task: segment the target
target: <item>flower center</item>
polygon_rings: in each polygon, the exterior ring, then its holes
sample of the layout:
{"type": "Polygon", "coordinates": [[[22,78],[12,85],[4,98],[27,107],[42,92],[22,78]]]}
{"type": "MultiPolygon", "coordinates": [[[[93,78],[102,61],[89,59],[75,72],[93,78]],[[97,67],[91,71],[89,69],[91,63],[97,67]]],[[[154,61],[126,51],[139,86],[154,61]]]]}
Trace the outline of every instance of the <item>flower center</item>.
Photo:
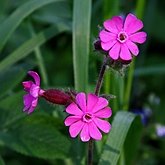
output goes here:
{"type": "Polygon", "coordinates": [[[118,38],[117,38],[119,42],[123,43],[128,39],[128,35],[124,32],[120,32],[118,35],[118,38]]]}
{"type": "Polygon", "coordinates": [[[85,115],[84,113],[83,120],[84,122],[88,122],[92,121],[92,114],[86,113],[85,115]]]}

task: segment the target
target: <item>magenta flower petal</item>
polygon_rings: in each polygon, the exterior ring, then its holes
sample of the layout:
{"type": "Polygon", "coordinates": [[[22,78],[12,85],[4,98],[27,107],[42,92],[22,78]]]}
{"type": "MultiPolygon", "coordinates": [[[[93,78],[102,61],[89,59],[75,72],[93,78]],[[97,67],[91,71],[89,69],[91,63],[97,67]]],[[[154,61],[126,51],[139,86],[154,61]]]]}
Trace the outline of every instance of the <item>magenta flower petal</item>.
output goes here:
{"type": "Polygon", "coordinates": [[[106,42],[107,43],[101,42],[101,46],[103,50],[107,51],[111,49],[116,43],[117,41],[115,39],[114,41],[106,42]]]}
{"type": "Polygon", "coordinates": [[[99,97],[98,101],[94,108],[93,108],[92,112],[95,113],[100,110],[106,107],[107,105],[108,107],[108,102],[105,98],[99,97]]]}
{"type": "Polygon", "coordinates": [[[32,101],[32,104],[29,110],[28,109],[28,114],[32,113],[36,107],[38,103],[38,98],[36,98],[36,99],[32,101]]]}
{"type": "Polygon", "coordinates": [[[40,78],[38,74],[37,73],[33,71],[29,71],[28,74],[33,77],[34,81],[35,79],[35,84],[38,86],[40,86],[40,78]]]}
{"type": "Polygon", "coordinates": [[[83,113],[74,102],[72,103],[66,108],[66,112],[72,115],[77,115],[75,116],[83,115],[83,113]]]}
{"type": "Polygon", "coordinates": [[[30,114],[35,110],[35,107],[30,107],[30,108],[27,113],[30,114]]]}
{"type": "Polygon", "coordinates": [[[131,60],[132,58],[131,54],[126,44],[125,44],[121,45],[120,59],[121,58],[123,60],[131,60]]]}
{"type": "Polygon", "coordinates": [[[37,98],[35,97],[38,97],[38,92],[39,94],[40,87],[35,85],[36,84],[33,84],[30,89],[30,93],[33,97],[37,98]]]}
{"type": "Polygon", "coordinates": [[[24,111],[28,111],[28,115],[29,114],[34,111],[34,108],[36,108],[38,102],[38,98],[35,98],[29,94],[27,94],[23,96],[24,102],[24,107],[23,111],[26,112],[24,111]]]}
{"type": "Polygon", "coordinates": [[[77,122],[72,124],[69,128],[69,132],[72,138],[73,137],[74,138],[75,137],[79,134],[81,130],[85,123],[80,120],[78,121],[77,122]]]}
{"type": "Polygon", "coordinates": [[[111,127],[110,123],[108,121],[99,119],[100,118],[95,118],[94,121],[96,125],[99,129],[105,133],[108,133],[110,131],[111,127]]]}
{"type": "Polygon", "coordinates": [[[104,30],[102,30],[99,34],[100,39],[104,42],[107,42],[112,41],[116,39],[116,34],[108,32],[104,30]]]}
{"type": "Polygon", "coordinates": [[[89,111],[90,113],[91,109],[93,109],[93,108],[96,104],[98,101],[98,97],[95,95],[90,93],[90,94],[87,95],[87,111],[89,111]]]}
{"type": "Polygon", "coordinates": [[[34,98],[32,101],[32,102],[31,106],[34,107],[36,107],[38,103],[38,98],[34,98]]]}
{"type": "Polygon", "coordinates": [[[94,114],[96,117],[103,118],[108,118],[112,115],[112,111],[110,107],[107,107],[98,111],[94,114]]]}
{"type": "Polygon", "coordinates": [[[130,35],[129,38],[131,41],[142,44],[143,43],[146,41],[147,34],[144,32],[137,32],[137,33],[130,35]]]}
{"type": "Polygon", "coordinates": [[[64,124],[67,126],[69,126],[81,119],[81,116],[68,116],[65,120],[64,124]]]}
{"type": "Polygon", "coordinates": [[[86,142],[90,140],[89,129],[88,128],[88,124],[85,124],[83,128],[82,129],[81,134],[80,132],[80,137],[83,142],[86,142]]]}
{"type": "Polygon", "coordinates": [[[30,107],[29,111],[28,109],[28,114],[30,114],[34,111],[35,107],[30,107]]]}
{"type": "Polygon", "coordinates": [[[26,81],[22,82],[22,84],[24,88],[25,91],[29,92],[32,85],[33,84],[35,84],[31,81],[26,81]]]}
{"type": "Polygon", "coordinates": [[[24,107],[23,111],[27,111],[31,106],[32,102],[34,98],[29,94],[27,94],[23,96],[24,107]]]}
{"type": "Polygon", "coordinates": [[[121,47],[119,43],[117,42],[112,48],[109,52],[110,57],[115,60],[119,58],[119,54],[120,50],[121,47]]]}
{"type": "Polygon", "coordinates": [[[128,48],[131,52],[133,55],[137,56],[139,54],[139,50],[136,44],[129,40],[126,42],[126,44],[128,48]]]}
{"type": "Polygon", "coordinates": [[[90,122],[89,127],[89,134],[93,139],[97,140],[101,140],[102,136],[102,135],[97,127],[94,122],[90,122]]]}
{"type": "Polygon", "coordinates": [[[106,106],[108,106],[108,102],[105,98],[94,95],[96,94],[89,93],[86,97],[85,93],[78,93],[76,97],[76,103],[72,103],[66,108],[66,112],[69,113],[70,116],[69,116],[65,119],[64,124],[67,126],[69,126],[69,130],[70,136],[74,138],[75,137],[79,134],[82,141],[84,142],[89,141],[91,137],[92,138],[96,140],[100,140],[102,137],[100,130],[102,130],[107,133],[110,129],[110,124],[107,124],[107,120],[106,122],[101,122],[103,121],[98,118],[107,118],[111,116],[112,112],[110,108],[106,106]],[[98,125],[101,123],[100,127],[98,125]]]}
{"type": "Polygon", "coordinates": [[[143,22],[136,17],[136,16],[132,14],[128,14],[125,20],[118,16],[116,16],[109,20],[106,20],[104,23],[104,30],[100,31],[99,35],[101,47],[104,51],[108,51],[110,58],[114,60],[123,59],[121,60],[129,61],[133,58],[132,57],[131,53],[136,56],[138,55],[139,51],[138,47],[134,44],[137,43],[141,43],[145,42],[146,38],[146,33],[144,32],[137,32],[143,28],[143,22]]]}
{"type": "Polygon", "coordinates": [[[85,112],[86,110],[86,97],[85,93],[81,92],[82,93],[77,94],[76,99],[78,105],[81,109],[81,110],[85,112]]]}
{"type": "Polygon", "coordinates": [[[33,77],[34,81],[35,82],[31,81],[26,81],[22,82],[24,89],[28,94],[23,97],[24,103],[24,107],[23,111],[28,111],[29,114],[33,112],[36,107],[38,103],[38,99],[45,91],[41,89],[39,85],[40,85],[40,79],[39,75],[35,72],[33,71],[29,71],[28,74],[33,77]]]}
{"type": "Polygon", "coordinates": [[[132,14],[128,14],[125,21],[124,26],[124,30],[129,34],[135,33],[136,32],[143,28],[143,22],[141,20],[137,19],[137,17],[136,16],[132,14]]]}
{"type": "Polygon", "coordinates": [[[114,16],[113,18],[104,22],[104,25],[105,29],[111,32],[116,34],[121,30],[123,26],[123,22],[122,18],[118,16],[114,16]]]}

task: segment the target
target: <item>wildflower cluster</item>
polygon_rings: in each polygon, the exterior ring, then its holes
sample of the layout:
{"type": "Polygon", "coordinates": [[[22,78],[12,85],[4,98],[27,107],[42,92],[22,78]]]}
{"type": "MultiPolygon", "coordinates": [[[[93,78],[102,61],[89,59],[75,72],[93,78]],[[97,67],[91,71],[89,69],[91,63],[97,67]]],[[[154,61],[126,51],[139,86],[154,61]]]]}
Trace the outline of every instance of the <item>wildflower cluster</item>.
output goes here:
{"type": "Polygon", "coordinates": [[[99,33],[97,41],[94,44],[95,48],[103,53],[106,57],[106,61],[104,61],[100,76],[96,85],[96,89],[95,93],[90,93],[86,94],[83,92],[78,93],[70,91],[64,91],[57,89],[50,89],[46,90],[40,88],[40,78],[38,74],[32,70],[27,73],[35,80],[33,81],[27,81],[23,82],[24,90],[28,93],[23,96],[24,103],[24,107],[23,111],[27,112],[29,114],[33,112],[37,105],[39,97],[41,97],[54,104],[63,105],[66,107],[66,112],[68,115],[64,122],[65,126],[69,126],[69,132],[71,137],[74,138],[79,134],[82,141],[85,142],[89,141],[91,139],[97,140],[101,140],[102,136],[101,131],[107,133],[110,131],[111,127],[110,123],[103,119],[111,117],[112,113],[111,108],[107,105],[109,104],[107,99],[99,96],[99,92],[101,87],[104,73],[106,68],[105,66],[109,64],[111,67],[119,65],[122,69],[123,64],[129,64],[132,60],[133,56],[137,56],[139,54],[139,50],[137,44],[141,44],[145,42],[146,38],[146,32],[140,31],[143,27],[142,21],[132,14],[129,14],[124,18],[120,16],[115,16],[111,19],[107,20],[103,23],[103,29],[99,33]]]}

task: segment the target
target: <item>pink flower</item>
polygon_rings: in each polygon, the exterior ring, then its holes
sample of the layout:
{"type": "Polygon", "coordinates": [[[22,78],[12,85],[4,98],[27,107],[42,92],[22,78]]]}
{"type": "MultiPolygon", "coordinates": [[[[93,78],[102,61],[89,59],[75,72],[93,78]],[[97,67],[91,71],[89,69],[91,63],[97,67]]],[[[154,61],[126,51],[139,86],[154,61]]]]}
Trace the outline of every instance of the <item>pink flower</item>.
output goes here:
{"type": "Polygon", "coordinates": [[[66,112],[70,114],[65,120],[65,126],[69,126],[69,130],[70,136],[74,138],[80,133],[80,137],[83,142],[89,141],[91,138],[97,140],[101,140],[102,136],[100,130],[104,132],[104,133],[108,133],[110,131],[111,127],[111,126],[108,121],[100,119],[103,118],[108,118],[110,117],[112,113],[111,108],[107,107],[108,106],[108,102],[105,98],[99,97],[91,93],[86,96],[85,93],[78,93],[76,97],[76,103],[72,103],[66,108],[66,112]]]}
{"type": "Polygon", "coordinates": [[[28,74],[33,77],[34,81],[35,82],[31,81],[25,81],[22,83],[25,91],[27,92],[27,94],[23,96],[24,106],[24,107],[23,111],[28,113],[29,114],[33,112],[36,107],[38,103],[38,97],[43,95],[42,94],[44,93],[44,90],[40,89],[40,79],[39,75],[35,72],[33,71],[29,71],[28,74]]]}
{"type": "Polygon", "coordinates": [[[119,16],[115,16],[111,19],[105,21],[104,23],[104,27],[105,29],[100,31],[99,35],[101,42],[101,46],[104,51],[108,51],[110,57],[115,60],[119,59],[126,60],[130,60],[132,59],[132,55],[136,56],[139,54],[139,50],[136,44],[137,43],[141,44],[145,42],[147,36],[145,32],[139,32],[143,27],[143,22],[136,17],[136,16],[132,14],[128,14],[126,18],[124,20],[123,18],[119,16]]]}

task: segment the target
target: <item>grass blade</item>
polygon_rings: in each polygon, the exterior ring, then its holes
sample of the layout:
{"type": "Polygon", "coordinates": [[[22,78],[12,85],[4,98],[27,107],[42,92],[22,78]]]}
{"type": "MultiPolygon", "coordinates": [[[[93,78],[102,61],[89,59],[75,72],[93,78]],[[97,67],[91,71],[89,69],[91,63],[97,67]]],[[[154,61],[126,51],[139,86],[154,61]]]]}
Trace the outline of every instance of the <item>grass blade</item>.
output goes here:
{"type": "Polygon", "coordinates": [[[126,137],[130,127],[132,124],[135,118],[135,115],[131,113],[127,112],[121,112],[121,111],[117,113],[113,121],[112,125],[112,129],[108,136],[107,141],[105,145],[105,147],[102,153],[101,160],[100,158],[99,165],[116,165],[117,163],[122,150],[126,137]]]}
{"type": "Polygon", "coordinates": [[[10,93],[16,86],[20,85],[20,83],[25,76],[26,74],[25,70],[26,71],[27,71],[34,67],[36,65],[32,63],[22,63],[24,64],[14,66],[10,68],[8,68],[4,71],[0,73],[0,98],[1,102],[2,102],[1,98],[8,93],[10,93]]]}
{"type": "Polygon", "coordinates": [[[68,30],[68,27],[62,26],[55,26],[48,28],[45,30],[36,35],[27,41],[21,46],[12,53],[6,57],[3,61],[0,62],[0,72],[7,68],[8,67],[12,65],[18,61],[24,58],[30,53],[37,47],[41,45],[54,36],[64,31],[68,30]]]}
{"type": "Polygon", "coordinates": [[[76,90],[81,91],[86,91],[87,87],[88,79],[88,64],[89,50],[90,30],[91,10],[91,0],[74,0],[73,19],[73,58],[74,70],[75,86],[76,90]]]}
{"type": "MultiPolygon", "coordinates": [[[[132,85],[134,75],[135,65],[135,58],[133,58],[132,62],[128,71],[128,76],[126,84],[126,85],[125,89],[126,88],[125,92],[124,101],[125,105],[123,107],[124,110],[128,110],[129,106],[129,102],[131,93],[132,85]]],[[[135,12],[137,17],[140,19],[142,19],[144,10],[145,8],[145,4],[143,0],[138,0],[137,3],[135,12]]]]}
{"type": "MultiPolygon", "coordinates": [[[[91,5],[92,1],[90,0],[74,0],[73,13],[73,42],[73,57],[74,77],[74,81],[75,89],[78,91],[85,91],[87,90],[88,82],[88,64],[89,52],[90,30],[91,10],[91,5]]],[[[76,149],[75,152],[73,160],[75,164],[80,164],[81,161],[84,155],[84,145],[78,140],[77,139],[74,145],[76,149]]]]}
{"type": "Polygon", "coordinates": [[[19,25],[25,17],[26,17],[31,14],[31,13],[39,8],[43,7],[43,6],[54,2],[65,1],[63,0],[35,0],[31,0],[24,4],[20,7],[1,24],[0,29],[0,52],[10,36],[19,25]]]}
{"type": "MultiPolygon", "coordinates": [[[[35,48],[34,51],[37,61],[40,71],[42,79],[43,79],[43,82],[45,86],[48,86],[48,76],[47,75],[45,66],[41,51],[39,46],[35,48]]],[[[33,27],[31,23],[29,23],[29,30],[32,36],[32,37],[36,35],[36,34],[33,27]]]]}

